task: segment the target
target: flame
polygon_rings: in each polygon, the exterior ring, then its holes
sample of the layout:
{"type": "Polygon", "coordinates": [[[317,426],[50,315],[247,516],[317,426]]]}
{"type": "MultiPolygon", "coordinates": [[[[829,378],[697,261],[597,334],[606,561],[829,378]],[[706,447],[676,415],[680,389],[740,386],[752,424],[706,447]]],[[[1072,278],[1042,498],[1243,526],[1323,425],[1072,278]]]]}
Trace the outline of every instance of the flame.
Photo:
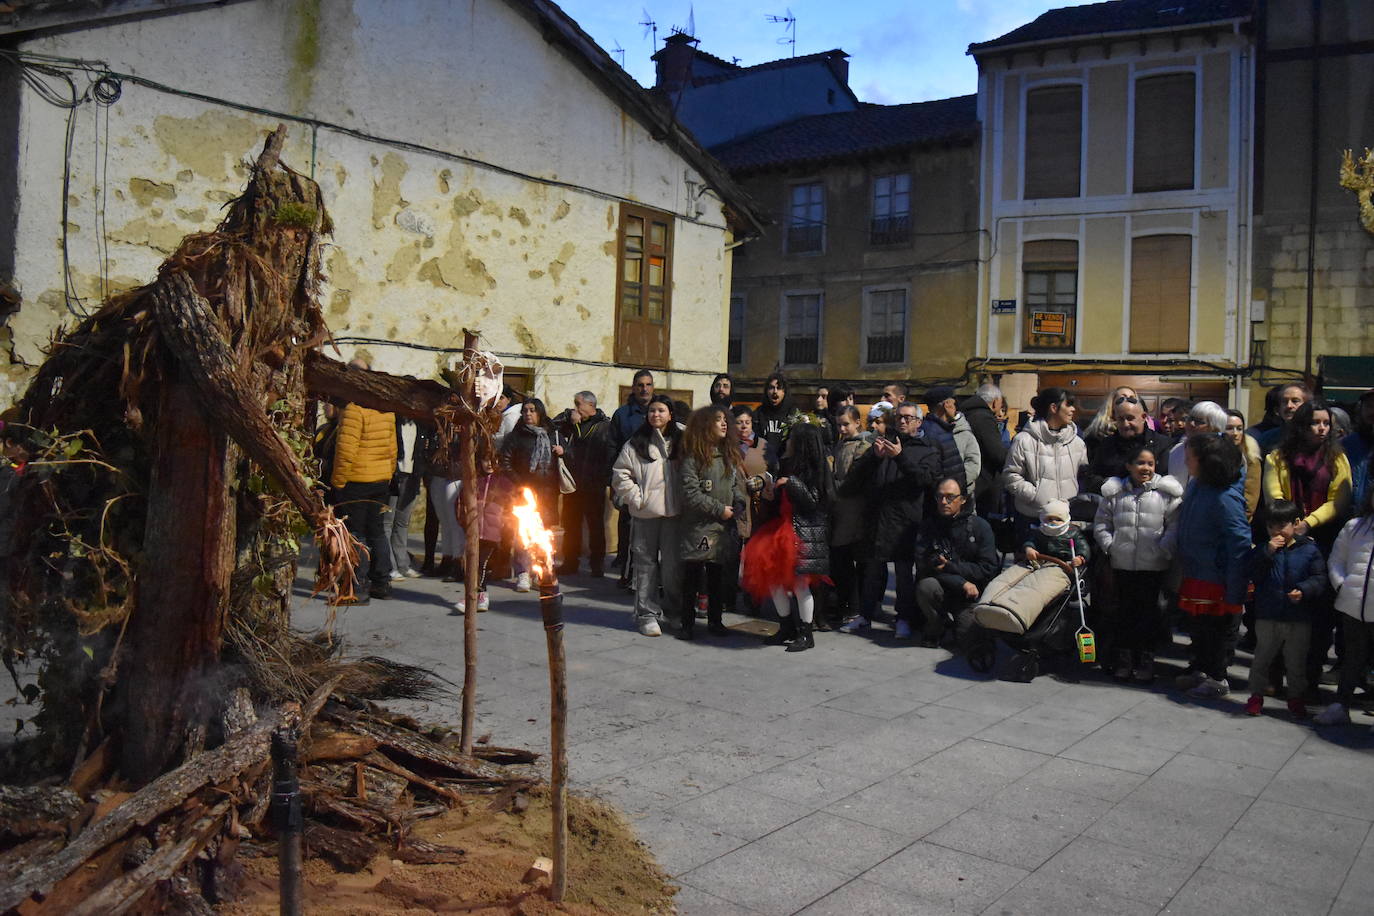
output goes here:
{"type": "Polygon", "coordinates": [[[517,535],[520,545],[529,551],[534,561],[533,573],[536,579],[542,579],[553,570],[553,532],[545,527],[534,494],[530,488],[526,487],[520,491],[524,501],[511,507],[518,524],[518,531],[517,535]]]}

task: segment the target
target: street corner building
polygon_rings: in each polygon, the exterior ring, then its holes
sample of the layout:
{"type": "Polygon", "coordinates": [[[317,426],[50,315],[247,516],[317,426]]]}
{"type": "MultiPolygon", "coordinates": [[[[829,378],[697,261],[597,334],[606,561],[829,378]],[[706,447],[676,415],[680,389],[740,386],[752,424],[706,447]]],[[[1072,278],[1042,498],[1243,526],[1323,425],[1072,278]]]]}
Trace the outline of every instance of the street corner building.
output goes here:
{"type": "Polygon", "coordinates": [[[290,131],[282,161],[320,182],[334,225],[321,299],[332,331],[346,352],[364,353],[383,371],[433,378],[451,362],[465,326],[482,330],[481,346],[500,355],[515,388],[559,404],[586,387],[612,400],[633,366],[661,369],[660,386],[704,401],[712,374],[725,367],[732,241],[760,231],[750,198],[653,95],[640,87],[557,6],[545,0],[486,0],[457,4],[404,0],[300,0],[47,2],[13,0],[0,17],[0,186],[9,189],[0,201],[0,285],[6,294],[0,402],[14,402],[56,329],[92,311],[109,295],[144,283],[186,234],[213,229],[226,202],[239,194],[267,132],[282,122],[290,131]]]}

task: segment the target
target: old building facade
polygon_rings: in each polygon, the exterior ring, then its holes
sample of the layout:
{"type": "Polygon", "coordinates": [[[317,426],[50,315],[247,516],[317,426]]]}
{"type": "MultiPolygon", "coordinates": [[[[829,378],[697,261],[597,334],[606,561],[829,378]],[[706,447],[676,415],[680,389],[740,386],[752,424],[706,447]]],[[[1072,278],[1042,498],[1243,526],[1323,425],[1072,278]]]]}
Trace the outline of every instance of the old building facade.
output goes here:
{"type": "Polygon", "coordinates": [[[725,352],[731,240],[737,230],[755,231],[750,205],[726,172],[555,5],[544,0],[482,0],[469,4],[435,4],[411,0],[331,3],[252,0],[224,3],[128,3],[121,17],[96,20],[122,4],[22,3],[4,25],[4,55],[0,57],[0,183],[18,190],[0,209],[0,278],[18,292],[21,305],[8,320],[11,356],[5,401],[15,397],[54,329],[96,306],[107,294],[145,282],[185,234],[214,228],[223,202],[237,193],[266,132],[281,122],[291,131],[283,160],[320,182],[335,225],[323,297],[332,330],[348,350],[367,350],[379,369],[431,377],[449,360],[464,327],[476,327],[529,391],[559,405],[585,387],[611,402],[635,365],[661,369],[660,385],[701,399],[725,352]],[[77,94],[74,108],[60,104],[69,77],[77,94]]]}
{"type": "Polygon", "coordinates": [[[977,300],[978,349],[1017,391],[1056,381],[1074,385],[1092,402],[1125,376],[1158,396],[1175,393],[1235,399],[1242,384],[1237,368],[1248,360],[1250,336],[1249,233],[1253,65],[1248,27],[1250,2],[1107,4],[1051,11],[1019,29],[969,49],[979,65],[979,110],[984,129],[981,163],[980,203],[984,261],[977,300]]]}

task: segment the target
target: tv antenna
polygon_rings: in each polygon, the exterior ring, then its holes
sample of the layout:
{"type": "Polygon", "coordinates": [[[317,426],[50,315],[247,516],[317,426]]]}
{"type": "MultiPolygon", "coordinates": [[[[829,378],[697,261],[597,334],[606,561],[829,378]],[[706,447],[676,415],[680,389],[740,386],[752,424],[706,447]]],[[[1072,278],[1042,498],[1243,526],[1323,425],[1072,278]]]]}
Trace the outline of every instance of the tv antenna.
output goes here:
{"type": "Polygon", "coordinates": [[[646,9],[642,9],[642,14],[644,18],[638,24],[644,28],[642,37],[649,37],[651,32],[653,37],[652,46],[653,50],[657,52],[657,23],[646,9]]]}
{"type": "Polygon", "coordinates": [[[797,18],[788,7],[784,15],[770,14],[766,16],[766,20],[771,23],[784,25],[784,36],[776,40],[778,44],[791,45],[791,54],[794,58],[796,54],[796,26],[797,18]]]}
{"type": "Polygon", "coordinates": [[[618,55],[620,64],[623,70],[626,64],[625,49],[622,48],[617,39],[616,46],[611,51],[611,55],[618,55]]]}

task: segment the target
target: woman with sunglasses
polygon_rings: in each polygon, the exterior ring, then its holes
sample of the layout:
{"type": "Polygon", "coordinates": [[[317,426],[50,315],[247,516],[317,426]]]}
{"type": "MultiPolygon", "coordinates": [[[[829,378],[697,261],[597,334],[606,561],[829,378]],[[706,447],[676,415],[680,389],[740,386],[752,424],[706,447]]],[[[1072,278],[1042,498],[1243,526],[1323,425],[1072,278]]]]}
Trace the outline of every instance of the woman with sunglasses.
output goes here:
{"type": "Polygon", "coordinates": [[[1115,428],[1114,410],[1122,404],[1141,404],[1139,396],[1135,389],[1128,386],[1117,386],[1109,397],[1104,400],[1091,420],[1083,430],[1083,438],[1091,456],[1096,443],[1111,434],[1115,428]]]}

